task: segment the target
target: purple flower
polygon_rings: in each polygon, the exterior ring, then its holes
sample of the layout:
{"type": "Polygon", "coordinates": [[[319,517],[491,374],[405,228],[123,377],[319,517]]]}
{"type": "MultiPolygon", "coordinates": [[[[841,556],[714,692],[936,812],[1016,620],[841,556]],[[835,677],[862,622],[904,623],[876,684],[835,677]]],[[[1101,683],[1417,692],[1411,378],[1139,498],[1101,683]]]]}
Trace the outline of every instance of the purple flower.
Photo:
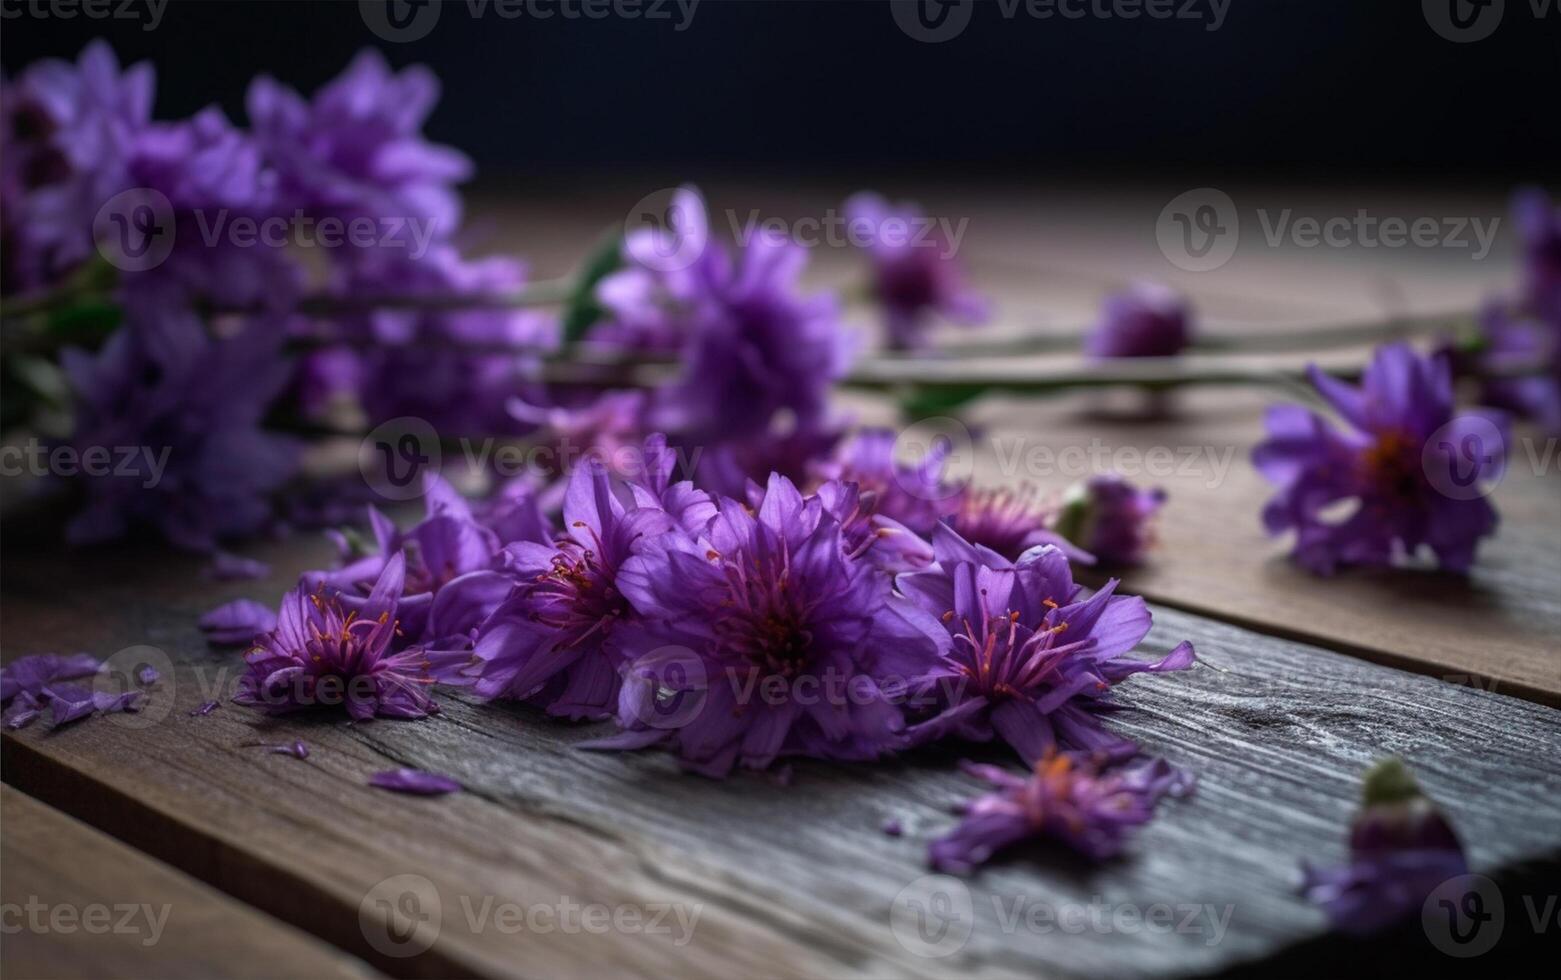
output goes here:
{"type": "Polygon", "coordinates": [[[847,200],[845,208],[854,239],[862,228],[870,239],[866,247],[872,265],[872,293],[883,306],[890,348],[911,349],[925,346],[928,322],[937,315],[968,327],[985,323],[990,315],[990,303],[966,285],[964,271],[954,259],[955,246],[940,231],[930,235],[924,234],[925,216],[911,204],[893,208],[877,194],[861,193],[847,200]]]}
{"type": "Polygon", "coordinates": [[[370,595],[353,610],[345,610],[335,592],[311,590],[303,582],[284,597],[276,629],[258,639],[245,658],[249,669],[241,681],[234,702],[276,714],[312,708],[344,705],[354,721],[375,717],[420,718],[439,709],[425,689],[433,682],[424,650],[416,646],[399,650],[398,602],[402,592],[406,570],[404,557],[398,554],[386,564],[370,595]]]}
{"type": "Polygon", "coordinates": [[[1521,417],[1532,419],[1548,433],[1561,435],[1561,310],[1549,321],[1518,309],[1506,301],[1494,300],[1483,306],[1478,323],[1482,342],[1474,367],[1489,374],[1498,374],[1503,371],[1527,371],[1537,366],[1547,368],[1542,372],[1509,377],[1489,376],[1482,378],[1481,404],[1511,412],[1521,417]]]}
{"type": "Polygon", "coordinates": [[[296,92],[263,75],[250,84],[246,106],[255,136],[281,177],[281,204],[289,210],[298,206],[317,216],[399,218],[408,239],[418,228],[438,239],[447,238],[459,225],[461,205],[452,185],[469,177],[472,165],[459,151],[425,142],[420,129],[440,97],[436,76],[419,65],[394,73],[379,52],[365,48],[342,73],[307,101],[296,92]]]}
{"type": "Polygon", "coordinates": [[[374,553],[347,561],[338,569],[306,573],[305,579],[312,588],[332,591],[347,610],[362,610],[391,560],[403,560],[405,565],[404,591],[397,605],[401,631],[413,642],[440,647],[466,641],[509,590],[509,579],[499,571],[502,541],[497,533],[477,520],[467,502],[442,479],[431,475],[425,482],[426,517],[407,532],[399,532],[392,521],[370,505],[367,512],[377,548],[374,553]]]}
{"type": "Polygon", "coordinates": [[[614,492],[605,469],[590,462],[577,468],[571,476],[564,507],[565,536],[550,544],[518,542],[505,549],[514,588],[481,628],[474,649],[475,689],[484,696],[525,699],[544,707],[551,714],[577,719],[609,715],[617,701],[623,637],[632,610],[617,581],[621,565],[655,536],[672,531],[674,524],[657,502],[649,506],[628,507],[614,492]]]}
{"type": "Polygon", "coordinates": [[[1363,785],[1363,803],[1351,826],[1349,866],[1319,869],[1304,861],[1302,890],[1308,899],[1322,906],[1337,927],[1354,934],[1369,934],[1419,911],[1429,895],[1446,880],[1468,873],[1468,866],[1459,839],[1435,805],[1423,795],[1408,769],[1398,759],[1385,759],[1369,770],[1363,785]]]}
{"type": "MultiPolygon", "coordinates": [[[[344,364],[316,365],[307,379],[324,389],[303,393],[312,403],[326,402],[349,377],[357,381],[359,398],[372,423],[404,416],[421,418],[448,435],[486,436],[529,432],[533,425],[520,423],[507,406],[517,396],[538,397],[536,386],[527,380],[539,354],[557,346],[557,321],[532,310],[499,309],[425,310],[385,307],[344,321],[344,332],[367,347],[349,373],[344,364]]],[[[526,284],[525,265],[499,255],[475,261],[463,258],[452,245],[436,245],[425,255],[408,255],[397,249],[371,253],[356,259],[333,289],[345,299],[364,296],[416,299],[420,297],[478,297],[515,293],[526,284]]]]}
{"type": "Polygon", "coordinates": [[[35,62],[14,81],[0,85],[0,134],[5,148],[0,157],[0,203],[3,207],[4,293],[47,287],[94,254],[93,223],[100,208],[115,194],[132,186],[126,167],[139,140],[149,125],[155,87],[154,70],[145,62],[121,71],[117,58],[107,43],[97,40],[84,48],[76,64],[53,59],[35,62]]]}
{"type": "Polygon", "coordinates": [[[968,873],[1001,851],[1023,841],[1040,837],[1053,838],[1093,861],[1102,861],[1120,853],[1133,829],[1149,822],[1162,796],[1181,797],[1192,791],[1193,778],[1159,759],[1129,768],[1102,769],[1085,755],[1047,753],[1026,776],[1016,775],[994,766],[966,764],[964,770],[997,787],[997,792],[979,797],[965,806],[963,820],[952,832],[930,843],[929,863],[941,872],[968,873]]]}
{"type": "Polygon", "coordinates": [[[1264,509],[1264,522],[1270,534],[1296,530],[1295,560],[1317,574],[1330,574],[1340,565],[1386,566],[1398,551],[1411,555],[1423,544],[1428,545],[1444,568],[1462,572],[1470,567],[1479,538],[1494,532],[1498,516],[1479,490],[1479,481],[1496,476],[1505,460],[1506,421],[1475,414],[1454,415],[1449,365],[1444,358],[1422,358],[1405,344],[1379,347],[1358,388],[1311,369],[1312,384],[1349,426],[1339,430],[1312,411],[1296,405],[1273,406],[1267,414],[1268,439],[1254,448],[1253,463],[1279,490],[1264,509]],[[1343,501],[1355,502],[1353,512],[1334,522],[1324,514],[1343,501]]]}
{"type": "Polygon", "coordinates": [[[1174,291],[1158,284],[1136,283],[1125,290],[1107,297],[1104,303],[1101,319],[1084,344],[1086,353],[1094,358],[1139,357],[1164,357],[1177,355],[1189,344],[1191,337],[1190,314],[1186,301],[1174,291]]]}
{"type": "Polygon", "coordinates": [[[1142,598],[1115,595],[1116,579],[1086,598],[1073,580],[1065,554],[1052,546],[1029,550],[1015,564],[985,548],[967,542],[944,524],[933,535],[937,568],[898,577],[896,586],[928,614],[939,618],[953,641],[946,656],[953,681],[939,681],[940,712],[911,729],[912,741],[925,742],[950,736],[981,742],[1000,737],[1031,765],[1058,748],[1089,751],[1120,759],[1134,754],[1135,744],[1102,728],[1098,714],[1116,707],[1111,688],[1136,673],[1186,669],[1196,660],[1192,645],[1184,641],[1158,663],[1127,656],[1150,631],[1151,615],[1142,598]]]}
{"type": "Polygon", "coordinates": [[[261,634],[270,632],[276,628],[277,618],[272,610],[258,602],[248,599],[237,599],[214,608],[201,617],[198,624],[210,643],[221,645],[241,645],[248,644],[261,634]]]}
{"type": "Polygon", "coordinates": [[[1561,208],[1557,208],[1543,191],[1536,188],[1521,192],[1514,203],[1515,221],[1523,242],[1523,293],[1526,307],[1561,331],[1561,208]]]}
{"type": "Polygon", "coordinates": [[[1117,474],[1107,473],[1094,476],[1072,488],[1065,497],[1052,525],[1053,530],[1104,563],[1121,566],[1141,563],[1154,539],[1153,520],[1167,497],[1161,488],[1143,489],[1134,486],[1117,474]]]}
{"type": "Polygon", "coordinates": [[[378,772],[370,776],[368,784],[375,787],[415,795],[441,795],[459,791],[463,788],[454,779],[440,774],[406,768],[392,770],[378,772]]]}
{"type": "Polygon", "coordinates": [[[136,525],[151,526],[176,545],[195,550],[212,550],[220,539],[259,531],[271,513],[269,495],[287,480],[295,467],[295,444],[260,429],[261,419],[286,381],[288,367],[279,357],[277,337],[254,326],[226,341],[212,338],[194,314],[174,308],[144,312],[132,307],[130,320],[95,355],[67,349],[61,362],[75,397],[76,425],[70,441],[79,452],[121,453],[103,475],[81,475],[75,479],[87,504],[66,530],[72,543],[91,543],[119,537],[136,525]]]}
{"type": "Polygon", "coordinates": [[[896,434],[890,429],[863,429],[843,445],[834,459],[815,465],[815,473],[823,479],[855,483],[864,497],[871,494],[874,512],[923,536],[930,534],[940,520],[959,507],[965,485],[948,481],[944,473],[953,445],[945,440],[935,444],[914,463],[895,459],[896,434]]]}
{"type": "Polygon", "coordinates": [[[804,497],[790,481],[773,474],[756,510],[726,498],[702,535],[665,534],[650,540],[620,568],[617,585],[641,620],[631,639],[617,714],[623,734],[587,745],[592,748],[640,748],[661,743],[678,754],[686,767],[709,776],[724,776],[737,764],[761,770],[780,757],[800,756],[848,760],[872,759],[899,746],[903,720],[897,699],[910,684],[936,669],[941,645],[947,641],[938,624],[892,591],[889,577],[870,564],[846,558],[840,523],[818,496],[804,497]]]}
{"type": "Polygon", "coordinates": [[[1093,564],[1094,557],[1051,528],[1056,508],[1040,500],[1036,488],[1025,483],[1016,489],[1005,487],[984,490],[966,486],[956,499],[956,505],[947,516],[947,522],[963,539],[1014,560],[1033,547],[1049,544],[1061,549],[1069,558],[1082,564],[1093,564]]]}

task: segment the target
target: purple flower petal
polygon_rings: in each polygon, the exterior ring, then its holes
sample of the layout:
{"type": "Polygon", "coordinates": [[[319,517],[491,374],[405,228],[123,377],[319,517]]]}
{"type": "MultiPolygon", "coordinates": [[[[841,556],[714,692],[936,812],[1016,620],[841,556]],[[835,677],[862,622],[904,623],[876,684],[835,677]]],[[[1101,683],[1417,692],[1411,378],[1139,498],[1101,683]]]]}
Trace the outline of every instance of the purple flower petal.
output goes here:
{"type": "Polygon", "coordinates": [[[267,577],[271,570],[270,565],[262,561],[219,551],[213,556],[204,573],[207,578],[217,581],[231,581],[261,579],[267,577]]]}
{"type": "Polygon", "coordinates": [[[440,795],[459,791],[463,788],[459,783],[447,776],[419,770],[402,768],[375,773],[368,780],[369,785],[398,792],[419,795],[440,795]]]}
{"type": "Polygon", "coordinates": [[[241,645],[251,643],[258,635],[268,632],[276,627],[276,614],[269,608],[251,599],[237,599],[217,607],[201,617],[199,625],[206,635],[208,642],[219,645],[241,645]]]}
{"type": "Polygon", "coordinates": [[[139,670],[137,675],[138,682],[143,685],[150,685],[155,683],[160,679],[160,674],[155,668],[150,665],[143,665],[139,670]]]}
{"type": "Polygon", "coordinates": [[[199,706],[188,713],[191,717],[208,715],[213,711],[220,707],[220,703],[214,700],[210,700],[203,703],[199,706]]]}

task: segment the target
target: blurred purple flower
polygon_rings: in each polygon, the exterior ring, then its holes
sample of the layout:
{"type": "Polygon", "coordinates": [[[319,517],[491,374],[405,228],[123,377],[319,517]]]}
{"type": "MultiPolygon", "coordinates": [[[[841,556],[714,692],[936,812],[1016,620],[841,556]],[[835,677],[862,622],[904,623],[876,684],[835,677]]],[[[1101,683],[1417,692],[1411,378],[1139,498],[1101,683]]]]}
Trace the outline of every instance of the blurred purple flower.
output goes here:
{"type": "Polygon", "coordinates": [[[1527,371],[1536,367],[1544,368],[1543,372],[1510,377],[1486,376],[1481,379],[1481,404],[1511,412],[1520,417],[1531,419],[1547,433],[1561,435],[1561,311],[1550,321],[1515,308],[1505,300],[1491,300],[1482,308],[1479,320],[1481,346],[1471,365],[1459,365],[1490,375],[1498,375],[1504,371],[1527,371]]]}
{"type": "Polygon", "coordinates": [[[1556,331],[1561,331],[1561,211],[1542,190],[1531,188],[1520,193],[1514,203],[1515,220],[1523,245],[1523,296],[1528,310],[1549,322],[1556,331]]]}
{"type": "Polygon", "coordinates": [[[17,79],[0,84],[0,216],[0,232],[4,242],[3,291],[7,294],[50,286],[94,253],[93,223],[101,207],[114,195],[132,186],[126,167],[150,122],[155,88],[154,69],[144,62],[122,71],[109,44],[96,40],[84,48],[75,64],[51,58],[31,64],[17,79]]]}
{"type": "Polygon", "coordinates": [[[971,327],[985,323],[990,315],[990,302],[966,286],[964,271],[954,257],[954,246],[940,230],[926,235],[927,220],[917,207],[905,203],[896,208],[874,193],[860,193],[846,201],[845,210],[854,237],[864,225],[870,240],[866,247],[872,266],[871,291],[883,308],[889,346],[894,349],[913,349],[925,346],[928,323],[938,316],[971,327]]]}
{"type": "Polygon", "coordinates": [[[1092,564],[1095,557],[1051,528],[1057,512],[1056,507],[1042,500],[1034,485],[1023,484],[1018,487],[980,488],[966,486],[956,499],[956,505],[947,516],[947,523],[965,540],[988,549],[1012,561],[1031,548],[1047,544],[1057,547],[1070,559],[1081,564],[1092,564]]]}
{"type": "Polygon", "coordinates": [[[965,805],[963,820],[952,832],[930,843],[928,860],[937,871],[966,874],[1001,851],[1023,841],[1041,837],[1056,839],[1091,860],[1100,861],[1119,855],[1132,831],[1150,821],[1162,796],[1182,797],[1193,789],[1193,778],[1159,759],[1132,767],[1101,770],[1096,762],[1081,754],[1050,753],[1036,762],[1031,773],[1020,776],[990,765],[965,764],[964,770],[998,789],[965,805]]]}
{"type": "Polygon", "coordinates": [[[1445,569],[1467,571],[1479,539],[1494,532],[1498,517],[1486,497],[1478,492],[1479,482],[1497,476],[1506,459],[1506,420],[1472,413],[1455,415],[1449,365],[1444,358],[1424,358],[1402,344],[1379,347],[1358,388],[1312,368],[1313,386],[1349,425],[1341,431],[1310,410],[1297,405],[1274,405],[1267,414],[1268,438],[1253,450],[1254,465],[1280,490],[1264,509],[1264,523],[1271,535],[1296,530],[1295,561],[1317,574],[1330,574],[1340,565],[1387,566],[1398,551],[1410,555],[1427,544],[1445,569]],[[1344,500],[1356,503],[1353,512],[1335,523],[1325,513],[1344,500]]]}
{"type": "Polygon", "coordinates": [[[958,509],[965,485],[949,481],[944,474],[953,447],[946,440],[934,445],[916,462],[904,462],[895,459],[896,434],[890,429],[863,429],[842,445],[833,459],[815,465],[815,474],[822,479],[856,483],[863,496],[871,494],[874,512],[924,536],[930,535],[939,520],[958,509]]]}
{"type": "Polygon", "coordinates": [[[1085,353],[1096,358],[1143,357],[1164,357],[1177,355],[1191,342],[1191,315],[1185,299],[1169,288],[1154,283],[1136,283],[1121,292],[1108,296],[1104,302],[1100,321],[1085,342],[1085,353]]]}
{"type": "Polygon", "coordinates": [[[928,614],[940,620],[952,640],[947,656],[950,678],[932,685],[939,698],[938,714],[910,729],[912,742],[924,743],[952,736],[978,742],[1001,738],[1031,765],[1058,748],[1099,753],[1112,758],[1125,758],[1137,751],[1132,741],[1111,734],[1100,724],[1099,713],[1116,708],[1111,689],[1135,673],[1186,669],[1196,660],[1191,643],[1183,642],[1158,662],[1128,656],[1150,630],[1151,616],[1142,598],[1115,595],[1116,579],[1085,599],[1074,581],[1065,554],[1054,547],[1032,549],[1014,563],[991,551],[966,541],[943,524],[932,535],[937,564],[933,570],[899,576],[896,587],[928,614]]]}
{"type": "Polygon", "coordinates": [[[233,701],[275,714],[322,707],[344,706],[354,721],[375,717],[420,718],[439,710],[425,689],[434,682],[424,650],[415,646],[399,650],[398,602],[404,585],[406,564],[399,553],[386,564],[370,595],[353,610],[345,610],[333,592],[312,589],[302,582],[284,597],[276,629],[258,638],[245,658],[248,667],[233,701]]]}
{"type": "Polygon", "coordinates": [[[1126,566],[1141,563],[1154,539],[1153,519],[1166,500],[1166,492],[1160,488],[1140,489],[1115,473],[1097,474],[1072,488],[1066,495],[1052,523],[1052,529],[1105,564],[1126,566]]]}
{"type": "Polygon", "coordinates": [[[618,586],[642,621],[624,650],[629,657],[618,707],[621,735],[587,744],[591,748],[640,748],[661,744],[677,753],[686,767],[709,776],[725,776],[736,764],[761,770],[778,758],[797,756],[850,760],[872,759],[898,747],[904,719],[895,699],[913,682],[936,668],[945,637],[935,621],[892,592],[889,578],[870,564],[845,557],[840,524],[818,496],[804,497],[789,480],[773,475],[756,510],[727,498],[703,535],[664,534],[651,540],[619,570],[618,586]]]}
{"type": "Polygon", "coordinates": [[[378,788],[416,795],[441,795],[461,791],[461,785],[450,777],[435,773],[405,768],[372,773],[368,781],[369,785],[378,788]]]}
{"type": "Polygon", "coordinates": [[[623,638],[632,609],[617,584],[618,569],[639,549],[675,526],[659,505],[632,507],[619,500],[603,467],[589,462],[574,469],[564,506],[566,536],[553,543],[518,542],[505,549],[513,590],[481,627],[469,672],[475,675],[475,688],[482,696],[527,699],[555,715],[577,719],[609,716],[617,702],[623,638]]]}
{"type": "Polygon", "coordinates": [[[1320,869],[1303,860],[1303,895],[1323,907],[1337,928],[1359,935],[1373,933],[1419,911],[1429,895],[1445,881],[1468,873],[1467,862],[1456,834],[1435,805],[1422,794],[1412,775],[1399,759],[1387,759],[1375,765],[1364,780],[1362,806],[1351,824],[1349,865],[1320,869]]]}
{"type": "Polygon", "coordinates": [[[292,441],[261,430],[261,420],[288,377],[275,334],[253,327],[230,339],[213,339],[193,313],[173,307],[142,311],[132,306],[129,319],[96,354],[67,349],[61,360],[75,397],[76,423],[70,442],[79,452],[119,453],[105,474],[77,476],[87,504],[66,530],[72,543],[93,543],[120,536],[136,524],[151,526],[177,545],[194,550],[211,551],[222,538],[259,531],[271,513],[269,496],[292,475],[297,449],[292,441]]]}
{"type": "Polygon", "coordinates": [[[396,219],[397,229],[386,225],[380,230],[398,234],[404,246],[420,233],[445,241],[459,226],[461,205],[452,185],[470,177],[471,163],[460,151],[426,142],[420,130],[441,94],[438,80],[428,69],[415,65],[396,74],[377,51],[365,48],[339,77],[323,86],[310,101],[265,75],[253,80],[246,98],[253,133],[279,174],[282,209],[303,208],[314,217],[396,219]]]}

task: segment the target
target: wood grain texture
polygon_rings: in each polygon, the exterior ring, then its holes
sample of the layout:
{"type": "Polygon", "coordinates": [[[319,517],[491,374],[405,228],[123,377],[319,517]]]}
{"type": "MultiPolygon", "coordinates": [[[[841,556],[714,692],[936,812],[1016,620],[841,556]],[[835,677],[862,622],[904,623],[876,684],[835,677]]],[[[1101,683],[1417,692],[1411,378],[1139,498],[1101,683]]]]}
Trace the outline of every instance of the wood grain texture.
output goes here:
{"type": "MultiPolygon", "coordinates": [[[[666,756],[590,754],[570,747],[599,729],[549,723],[530,711],[445,697],[446,715],[426,722],[350,725],[323,717],[271,722],[230,704],[203,718],[186,714],[215,691],[230,692],[238,657],[206,650],[190,625],[215,591],[194,586],[195,564],[180,558],[159,566],[128,550],[102,555],[68,592],[45,587],[69,560],[41,553],[5,565],[6,655],[48,644],[106,652],[141,640],[164,649],[176,666],[141,717],[99,717],[51,734],[40,725],[3,738],[5,780],[394,974],[514,976],[619,972],[691,975],[1131,975],[1199,972],[1272,956],[1326,932],[1323,916],[1294,895],[1298,859],[1339,860],[1360,772],[1381,753],[1403,754],[1450,813],[1480,869],[1561,850],[1561,774],[1550,761],[1561,746],[1561,712],[1525,701],[1448,684],[1162,608],[1146,651],[1161,653],[1183,637],[1196,642],[1206,663],[1191,672],[1130,682],[1119,727],[1201,778],[1195,799],[1167,803],[1124,859],[1093,870],[1039,847],[968,879],[971,936],[947,959],[919,959],[900,942],[890,920],[896,895],[926,874],[925,842],[954,824],[948,809],[978,788],[951,765],[958,753],[930,753],[879,766],[797,765],[793,786],[753,774],[721,783],[677,773],[666,756]],[[666,934],[501,928],[480,912],[513,905],[529,913],[569,903],[699,915],[685,944],[674,917],[666,934]],[[418,875],[439,898],[441,929],[429,950],[405,959],[376,952],[368,938],[385,935],[383,880],[418,875]],[[368,773],[404,764],[453,774],[468,791],[440,799],[399,798],[364,786],[368,773]],[[1109,917],[1173,907],[1184,931],[1012,924],[1013,913],[1088,916],[1097,905],[1109,917]],[[309,760],[267,754],[248,745],[300,738],[312,746],[309,760]],[[880,832],[891,817],[906,827],[900,839],[880,832]]],[[[290,574],[322,558],[314,541],[274,550],[275,580],[215,590],[270,598],[290,574]]]]}
{"type": "Polygon", "coordinates": [[[5,937],[0,948],[0,972],[12,980],[85,980],[113,976],[178,978],[267,977],[313,980],[377,975],[366,966],[298,930],[272,919],[48,806],[5,785],[0,788],[0,868],[0,902],[5,908],[5,937]]]}

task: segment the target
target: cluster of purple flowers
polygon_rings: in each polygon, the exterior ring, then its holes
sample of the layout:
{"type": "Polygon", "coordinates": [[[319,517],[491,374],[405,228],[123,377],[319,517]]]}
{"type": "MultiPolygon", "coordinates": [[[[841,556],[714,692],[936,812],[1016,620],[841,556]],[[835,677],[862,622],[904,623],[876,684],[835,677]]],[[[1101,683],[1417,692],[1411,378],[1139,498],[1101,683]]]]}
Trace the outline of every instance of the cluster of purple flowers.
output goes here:
{"type": "Polygon", "coordinates": [[[428,691],[434,682],[468,687],[483,697],[525,701],[551,715],[572,719],[615,719],[619,731],[587,748],[667,748],[691,769],[714,777],[792,757],[863,761],[944,738],[1004,742],[1029,763],[1059,751],[1086,752],[1103,761],[1128,759],[1136,749],[1101,723],[1114,687],[1135,673],[1186,668],[1194,659],[1186,643],[1156,663],[1129,655],[1148,631],[1150,616],[1142,600],[1116,595],[1114,582],[1087,597],[1074,582],[1064,553],[1050,544],[1030,548],[1015,563],[937,524],[931,542],[896,524],[897,553],[926,553],[916,572],[882,559],[876,544],[890,527],[873,524],[857,482],[827,479],[808,494],[778,473],[740,499],[711,494],[675,477],[676,454],[659,433],[646,440],[640,470],[625,479],[592,460],[569,475],[560,528],[551,525],[524,488],[513,489],[502,507],[474,509],[440,481],[429,484],[427,516],[405,532],[372,511],[375,544],[368,554],[345,551],[337,568],[305,574],[276,614],[224,607],[211,618],[213,634],[248,623],[256,629],[238,702],[275,712],[339,705],[355,717],[417,717],[438,710],[428,691]]]}

